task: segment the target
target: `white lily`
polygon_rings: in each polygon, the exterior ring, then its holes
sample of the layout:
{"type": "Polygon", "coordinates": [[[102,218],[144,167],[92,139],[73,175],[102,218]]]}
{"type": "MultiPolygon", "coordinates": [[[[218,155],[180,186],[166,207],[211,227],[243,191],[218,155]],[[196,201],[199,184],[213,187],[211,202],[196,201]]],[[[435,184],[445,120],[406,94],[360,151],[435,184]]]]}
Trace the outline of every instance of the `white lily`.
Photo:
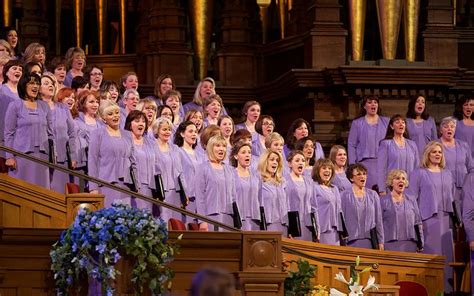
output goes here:
{"type": "Polygon", "coordinates": [[[341,292],[336,289],[332,288],[330,290],[330,296],[347,296],[347,294],[341,292]]]}
{"type": "Polygon", "coordinates": [[[346,284],[347,285],[351,285],[353,281],[352,277],[351,279],[350,277],[350,281],[347,281],[342,273],[343,272],[340,272],[335,275],[335,279],[346,284]]]}
{"type": "Polygon", "coordinates": [[[368,290],[372,288],[376,289],[377,291],[379,287],[379,285],[375,284],[375,277],[371,275],[370,274],[366,285],[364,289],[362,290],[364,291],[368,290]]]}
{"type": "Polygon", "coordinates": [[[363,286],[362,286],[358,284],[354,284],[354,285],[349,286],[350,291],[349,296],[358,296],[363,295],[363,286]]]}

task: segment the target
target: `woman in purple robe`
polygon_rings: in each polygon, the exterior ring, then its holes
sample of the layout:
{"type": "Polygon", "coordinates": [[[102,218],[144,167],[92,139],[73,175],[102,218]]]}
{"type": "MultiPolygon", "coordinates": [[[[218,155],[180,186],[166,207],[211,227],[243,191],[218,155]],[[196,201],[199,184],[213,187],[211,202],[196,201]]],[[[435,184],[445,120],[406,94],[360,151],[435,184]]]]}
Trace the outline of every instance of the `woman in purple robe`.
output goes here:
{"type": "Polygon", "coordinates": [[[344,191],[352,188],[352,184],[347,177],[346,173],[347,161],[347,154],[346,150],[343,146],[339,145],[334,145],[331,149],[329,154],[329,158],[334,165],[335,169],[334,177],[331,183],[338,188],[340,193],[344,191]]]}
{"type": "Polygon", "coordinates": [[[419,165],[419,155],[416,144],[415,142],[409,139],[406,129],[406,121],[402,116],[397,114],[391,117],[386,134],[385,139],[380,142],[378,150],[377,165],[377,185],[381,196],[387,193],[386,183],[386,178],[389,172],[394,169],[399,169],[403,170],[409,174],[419,165]]]}
{"type": "Polygon", "coordinates": [[[217,125],[218,125],[218,120],[222,114],[222,105],[223,107],[222,98],[217,94],[212,94],[204,99],[203,102],[203,109],[205,117],[204,120],[204,126],[206,127],[212,124],[217,125]]]}
{"type": "Polygon", "coordinates": [[[429,142],[425,148],[421,162],[421,167],[413,171],[410,177],[410,185],[407,191],[407,196],[412,196],[417,200],[423,224],[424,236],[425,241],[424,252],[430,254],[437,254],[446,256],[445,277],[445,292],[449,292],[453,289],[449,283],[448,279],[452,277],[452,270],[449,266],[448,263],[453,261],[453,239],[452,232],[450,228],[450,216],[453,212],[454,188],[454,181],[450,172],[446,167],[444,154],[444,150],[441,143],[435,142],[429,142]]]}
{"type": "Polygon", "coordinates": [[[131,111],[136,110],[138,104],[140,100],[139,94],[135,89],[131,88],[129,88],[124,92],[122,100],[124,106],[125,107],[120,110],[121,120],[120,128],[123,129],[125,124],[126,119],[128,115],[131,111]]]}
{"type": "Polygon", "coordinates": [[[465,142],[469,145],[471,152],[472,159],[474,156],[474,96],[465,96],[457,100],[455,106],[455,110],[453,115],[458,121],[456,127],[456,131],[455,138],[465,142]]]}
{"type": "Polygon", "coordinates": [[[458,122],[452,117],[443,118],[440,124],[440,138],[438,141],[443,145],[444,151],[444,156],[446,163],[446,168],[450,171],[454,181],[456,190],[454,197],[458,211],[461,209],[461,193],[464,180],[469,171],[474,171],[474,163],[471,155],[470,148],[466,142],[455,138],[456,126],[458,122]]]}
{"type": "MultiPolygon", "coordinates": [[[[164,117],[160,117],[154,123],[152,128],[156,139],[155,143],[156,157],[156,173],[161,175],[165,193],[165,198],[164,202],[179,207],[187,206],[182,204],[179,193],[181,189],[178,181],[179,177],[183,183],[183,186],[186,187],[185,180],[182,176],[183,171],[178,150],[178,147],[171,143],[172,129],[173,125],[171,121],[164,117]]],[[[181,213],[173,211],[167,208],[162,207],[160,210],[160,216],[165,222],[172,218],[185,221],[185,217],[181,213]]]]}
{"type": "Polygon", "coordinates": [[[332,184],[335,174],[335,168],[332,162],[328,159],[322,159],[316,160],[316,162],[313,168],[312,178],[314,181],[314,192],[311,198],[311,211],[317,214],[319,226],[319,242],[324,244],[335,245],[340,245],[340,232],[342,232],[342,222],[341,218],[342,214],[340,193],[337,187],[332,184]]]}
{"type": "Polygon", "coordinates": [[[301,237],[292,237],[298,240],[313,241],[313,234],[315,239],[318,239],[318,234],[313,232],[311,220],[311,199],[313,195],[313,183],[310,176],[304,175],[306,160],[304,154],[301,150],[293,150],[288,157],[288,165],[290,169],[290,174],[285,175],[286,185],[285,189],[289,204],[289,211],[298,211],[301,228],[301,237]]]}
{"type": "MultiPolygon", "coordinates": [[[[215,87],[215,83],[214,79],[210,77],[207,77],[200,81],[196,88],[192,101],[187,103],[183,107],[185,113],[193,109],[198,110],[204,113],[203,104],[204,100],[211,95],[216,94],[215,87]]],[[[222,103],[221,105],[222,109],[222,115],[228,115],[222,103]]]]}
{"type": "MultiPolygon", "coordinates": [[[[2,75],[3,77],[3,83],[0,89],[0,145],[4,145],[4,130],[6,113],[8,106],[11,102],[16,100],[20,100],[18,93],[18,84],[22,76],[23,70],[23,66],[21,61],[17,60],[11,60],[6,63],[3,67],[2,75]]],[[[5,152],[0,150],[0,157],[5,157],[5,152]]]]}
{"type": "Polygon", "coordinates": [[[233,179],[236,193],[235,198],[239,211],[242,222],[242,230],[251,231],[256,231],[260,230],[259,226],[260,220],[260,210],[259,195],[260,181],[257,173],[251,169],[252,159],[250,144],[239,140],[233,147],[230,154],[229,159],[231,166],[236,167],[233,171],[233,179]]]}
{"type": "Polygon", "coordinates": [[[425,146],[428,142],[436,140],[438,139],[436,125],[434,120],[428,113],[426,109],[426,100],[424,96],[420,95],[415,95],[417,96],[412,96],[408,104],[408,109],[406,115],[406,126],[410,139],[415,142],[418,150],[419,156],[421,157],[425,146]]]}
{"type": "MultiPolygon", "coordinates": [[[[197,213],[203,215],[227,225],[233,226],[232,209],[232,204],[235,200],[235,189],[233,179],[233,173],[232,168],[223,162],[226,157],[226,141],[222,136],[218,135],[212,137],[208,140],[206,149],[207,159],[196,169],[196,176],[200,176],[194,180],[196,200],[197,213]]],[[[208,228],[212,228],[211,224],[208,228]]]]}
{"type": "Polygon", "coordinates": [[[256,127],[256,123],[259,119],[261,112],[261,106],[259,102],[255,101],[247,101],[244,105],[242,110],[242,114],[245,118],[244,122],[241,123],[235,126],[236,130],[242,129],[246,129],[251,133],[253,137],[257,135],[256,127]]]}
{"type": "Polygon", "coordinates": [[[266,220],[266,226],[268,231],[281,231],[283,236],[287,236],[288,218],[288,199],[285,190],[286,182],[282,175],[283,169],[283,156],[279,153],[268,150],[262,154],[258,166],[258,171],[260,175],[262,185],[260,191],[260,203],[264,209],[266,220]]]}
{"type": "MultiPolygon", "coordinates": [[[[290,151],[295,149],[295,145],[297,141],[305,137],[311,136],[311,128],[309,124],[306,120],[302,118],[297,118],[299,119],[294,120],[290,126],[288,130],[286,141],[286,145],[284,147],[284,152],[286,158],[290,151]]],[[[324,158],[324,153],[321,144],[315,140],[315,159],[324,158]]]]}
{"type": "Polygon", "coordinates": [[[68,69],[64,83],[65,86],[70,87],[72,82],[73,78],[77,76],[83,76],[83,70],[86,64],[86,57],[85,52],[81,48],[77,47],[70,47],[65,55],[66,65],[68,69]]]}
{"type": "Polygon", "coordinates": [[[141,111],[145,114],[147,121],[148,130],[146,131],[145,132],[145,136],[153,140],[155,139],[153,134],[152,127],[153,123],[156,119],[157,115],[157,106],[154,100],[149,98],[141,99],[137,106],[136,110],[140,110],[141,111]]]}
{"type": "Polygon", "coordinates": [[[387,186],[390,190],[387,194],[380,199],[384,227],[385,249],[388,250],[408,252],[421,252],[423,247],[423,235],[421,218],[418,205],[415,200],[406,196],[405,189],[408,185],[408,177],[405,171],[396,169],[389,172],[387,179],[387,186]],[[418,229],[418,235],[416,228],[418,229]]]}
{"type": "Polygon", "coordinates": [[[359,116],[355,119],[352,122],[348,138],[348,150],[349,164],[360,163],[364,165],[368,170],[368,174],[366,182],[366,188],[373,188],[377,183],[377,160],[379,143],[385,137],[389,120],[387,117],[381,116],[381,110],[379,107],[379,98],[376,96],[365,96],[362,102],[362,107],[359,116]]]}
{"type": "Polygon", "coordinates": [[[466,176],[462,191],[463,208],[462,217],[467,237],[469,243],[471,262],[471,287],[474,287],[474,274],[473,272],[474,268],[472,259],[474,255],[473,253],[474,251],[474,172],[471,172],[466,176]]]}
{"type": "Polygon", "coordinates": [[[367,174],[367,168],[361,164],[357,163],[349,165],[347,169],[347,176],[353,185],[352,189],[344,191],[341,195],[341,206],[345,219],[345,224],[347,228],[349,236],[348,241],[348,246],[363,248],[372,248],[382,250],[384,249],[384,229],[382,221],[382,214],[380,204],[380,199],[376,192],[370,189],[366,188],[367,174]]]}
{"type": "MultiPolygon", "coordinates": [[[[181,165],[183,169],[183,178],[186,180],[195,180],[196,176],[196,172],[201,162],[195,149],[197,145],[198,134],[196,125],[190,121],[183,121],[178,127],[174,139],[174,144],[179,147],[178,152],[181,165]]],[[[186,189],[186,193],[189,198],[189,203],[186,210],[196,213],[196,205],[195,201],[196,195],[194,186],[194,182],[188,182],[188,185],[186,189]]]]}
{"type": "MultiPolygon", "coordinates": [[[[132,184],[131,170],[136,170],[136,159],[132,136],[131,132],[120,129],[120,107],[115,103],[109,100],[103,100],[100,105],[99,109],[99,113],[106,126],[91,131],[88,155],[88,173],[91,176],[125,189],[129,189],[129,185],[132,184]]],[[[114,201],[120,200],[122,203],[131,204],[131,199],[130,195],[90,182],[89,187],[91,193],[101,193],[105,195],[104,204],[105,207],[110,207],[114,201]]]]}
{"type": "MultiPolygon", "coordinates": [[[[231,117],[227,115],[222,115],[218,120],[217,124],[221,130],[221,132],[222,136],[226,139],[228,152],[227,155],[229,155],[232,147],[231,143],[231,139],[235,132],[234,122],[232,118],[233,117],[231,117]]],[[[224,161],[228,164],[228,160],[224,161]]]]}
{"type": "Polygon", "coordinates": [[[184,110],[182,109],[181,100],[181,94],[179,91],[173,90],[168,90],[168,91],[164,93],[163,97],[162,97],[164,105],[166,105],[170,107],[173,113],[173,125],[176,127],[183,121],[184,117],[184,110]]]}
{"type": "MultiPolygon", "coordinates": [[[[43,74],[41,79],[40,96],[42,101],[46,102],[51,110],[53,126],[53,131],[55,140],[56,156],[57,164],[67,168],[68,164],[68,159],[72,167],[69,169],[75,169],[77,164],[77,134],[74,121],[68,107],[64,104],[57,102],[56,98],[57,88],[57,83],[56,79],[52,73],[47,72],[43,74]],[[69,155],[68,152],[67,146],[69,146],[69,155]]],[[[55,170],[50,170],[51,174],[51,189],[60,193],[65,193],[65,187],[70,179],[68,174],[55,170]]]]}
{"type": "MultiPolygon", "coordinates": [[[[77,143],[78,157],[77,170],[87,174],[88,170],[87,168],[89,145],[92,131],[104,126],[104,123],[98,114],[99,104],[98,94],[96,92],[92,92],[88,90],[84,90],[78,95],[77,105],[79,113],[77,118],[75,118],[75,127],[77,135],[77,143]]],[[[87,187],[87,182],[83,185],[87,187]]]]}
{"type": "MultiPolygon", "coordinates": [[[[8,106],[5,116],[4,138],[5,146],[44,160],[49,160],[49,140],[54,141],[53,124],[51,111],[47,103],[37,99],[41,82],[41,78],[35,74],[30,75],[26,74],[20,80],[18,86],[18,94],[21,99],[12,101],[8,106]]],[[[50,189],[50,179],[49,168],[40,164],[6,153],[6,165],[10,170],[9,175],[16,178],[50,189]]]]}
{"type": "MultiPolygon", "coordinates": [[[[146,116],[142,111],[134,110],[129,113],[126,120],[124,129],[131,132],[135,154],[136,164],[136,179],[137,183],[135,189],[141,194],[152,198],[152,190],[156,189],[155,179],[154,177],[156,173],[155,168],[156,159],[155,142],[148,137],[144,136],[144,134],[148,129],[146,116]]],[[[131,204],[133,206],[141,209],[146,208],[151,210],[153,207],[151,203],[147,201],[138,198],[132,197],[131,204]]]]}
{"type": "Polygon", "coordinates": [[[313,166],[315,162],[315,144],[316,142],[310,137],[305,137],[298,140],[295,144],[295,150],[297,150],[302,151],[305,158],[305,165],[303,174],[308,177],[311,178],[313,166]]]}
{"type": "Polygon", "coordinates": [[[259,157],[267,148],[265,145],[265,141],[266,137],[274,131],[275,125],[274,120],[271,116],[267,115],[261,115],[255,125],[256,133],[252,139],[252,155],[259,157]]]}

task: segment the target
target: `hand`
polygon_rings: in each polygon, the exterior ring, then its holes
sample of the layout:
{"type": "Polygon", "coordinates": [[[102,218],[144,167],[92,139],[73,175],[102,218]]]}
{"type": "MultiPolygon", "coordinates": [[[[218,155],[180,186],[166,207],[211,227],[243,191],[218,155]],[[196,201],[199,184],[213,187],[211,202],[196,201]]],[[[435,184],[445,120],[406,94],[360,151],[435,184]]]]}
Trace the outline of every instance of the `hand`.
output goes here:
{"type": "Polygon", "coordinates": [[[425,248],[417,248],[416,252],[418,253],[422,253],[424,249],[425,248]]]}
{"type": "Polygon", "coordinates": [[[5,163],[6,166],[10,167],[10,169],[15,170],[16,168],[16,160],[13,158],[8,158],[5,163]]]}
{"type": "Polygon", "coordinates": [[[381,193],[380,191],[379,196],[384,196],[388,194],[384,191],[382,192],[381,193]]]}
{"type": "Polygon", "coordinates": [[[72,169],[75,169],[77,166],[77,161],[73,160],[71,164],[72,165],[72,169]]]}
{"type": "Polygon", "coordinates": [[[378,247],[379,245],[379,250],[384,250],[384,244],[379,243],[379,244],[378,247]]]}
{"type": "Polygon", "coordinates": [[[473,251],[474,251],[474,241],[470,241],[469,246],[470,246],[470,250],[473,251]]]}
{"type": "Polygon", "coordinates": [[[97,190],[92,190],[88,192],[91,194],[99,194],[99,191],[97,190]]]}

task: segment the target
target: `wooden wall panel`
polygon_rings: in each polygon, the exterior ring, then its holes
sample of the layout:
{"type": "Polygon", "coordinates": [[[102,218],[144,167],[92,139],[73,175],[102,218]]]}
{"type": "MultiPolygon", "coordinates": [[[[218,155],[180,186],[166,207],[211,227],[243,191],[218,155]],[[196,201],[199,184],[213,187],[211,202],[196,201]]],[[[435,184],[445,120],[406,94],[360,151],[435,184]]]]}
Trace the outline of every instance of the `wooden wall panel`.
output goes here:
{"type": "MultiPolygon", "coordinates": [[[[311,256],[326,259],[331,259],[347,261],[353,263],[358,255],[361,257],[361,263],[366,264],[361,269],[367,266],[367,264],[378,264],[378,268],[370,273],[375,277],[378,284],[387,285],[392,285],[399,280],[409,280],[418,282],[424,285],[427,289],[429,295],[435,295],[437,291],[443,291],[444,280],[444,265],[445,257],[442,256],[388,251],[380,251],[348,247],[332,246],[315,243],[283,239],[283,246],[293,250],[301,252],[310,256],[306,259],[313,264],[317,266],[317,273],[314,283],[321,284],[340,289],[345,289],[344,285],[334,279],[335,274],[340,271],[348,278],[349,272],[349,267],[339,264],[324,263],[311,258],[311,256]]],[[[296,259],[299,257],[286,251],[285,251],[283,252],[285,259],[296,259]]],[[[368,274],[362,274],[362,283],[367,282],[368,274]]]]}

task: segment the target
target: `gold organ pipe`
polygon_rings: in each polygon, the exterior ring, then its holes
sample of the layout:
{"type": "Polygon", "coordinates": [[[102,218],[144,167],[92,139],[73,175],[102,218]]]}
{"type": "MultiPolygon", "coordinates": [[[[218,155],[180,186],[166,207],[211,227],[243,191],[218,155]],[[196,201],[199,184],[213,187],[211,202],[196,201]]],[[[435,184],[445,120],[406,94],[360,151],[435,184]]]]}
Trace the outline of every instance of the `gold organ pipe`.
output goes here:
{"type": "Polygon", "coordinates": [[[352,56],[352,60],[357,61],[363,60],[363,48],[364,40],[365,24],[366,12],[367,0],[349,0],[349,9],[351,32],[352,56]]]}
{"type": "Polygon", "coordinates": [[[126,0],[120,0],[119,6],[120,12],[120,53],[125,54],[126,50],[126,15],[127,9],[126,4],[126,0]]]}
{"type": "Polygon", "coordinates": [[[96,0],[96,12],[97,16],[98,32],[99,50],[99,54],[104,54],[105,40],[106,21],[107,11],[107,0],[96,0]]]}
{"type": "Polygon", "coordinates": [[[12,25],[11,21],[12,19],[12,0],[4,0],[3,3],[3,23],[4,27],[7,27],[12,25]]]}
{"type": "Polygon", "coordinates": [[[193,40],[195,56],[197,60],[197,67],[198,79],[200,80],[207,76],[208,65],[209,61],[210,44],[213,10],[213,0],[193,0],[189,2],[189,9],[191,18],[193,34],[193,40]]]}
{"type": "Polygon", "coordinates": [[[378,19],[381,41],[382,50],[384,59],[391,60],[395,59],[400,25],[402,4],[401,4],[402,0],[376,0],[377,7],[378,19]]]}
{"type": "Polygon", "coordinates": [[[84,4],[84,0],[74,0],[74,10],[75,28],[76,46],[78,47],[82,47],[82,42],[83,24],[84,4]]]}
{"type": "Polygon", "coordinates": [[[406,57],[407,61],[414,62],[416,58],[416,50],[418,30],[418,24],[420,9],[420,0],[404,0],[404,21],[405,43],[405,47],[406,57]]]}

